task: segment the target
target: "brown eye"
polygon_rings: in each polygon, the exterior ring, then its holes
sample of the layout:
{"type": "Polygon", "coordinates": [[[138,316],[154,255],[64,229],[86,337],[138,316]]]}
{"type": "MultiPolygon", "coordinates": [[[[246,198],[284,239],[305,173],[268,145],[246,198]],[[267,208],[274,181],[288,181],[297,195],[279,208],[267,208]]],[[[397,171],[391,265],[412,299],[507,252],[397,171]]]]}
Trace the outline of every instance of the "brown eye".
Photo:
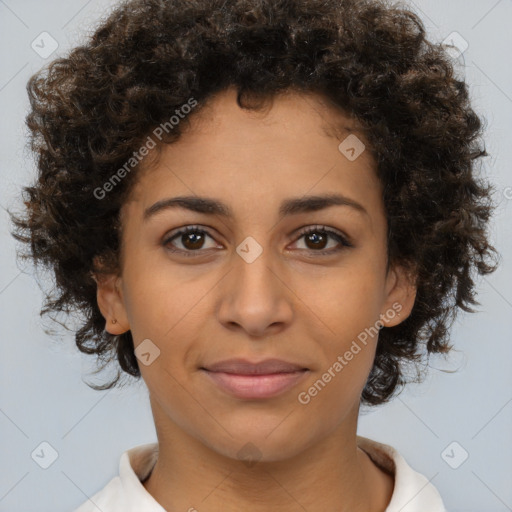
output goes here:
{"type": "Polygon", "coordinates": [[[298,240],[303,238],[306,246],[306,250],[322,255],[332,254],[341,250],[347,247],[353,247],[341,233],[336,232],[323,226],[315,226],[313,227],[304,229],[300,232],[298,240]],[[338,247],[334,246],[326,249],[330,239],[333,239],[338,245],[338,247]]]}
{"type": "Polygon", "coordinates": [[[200,249],[204,243],[204,233],[198,232],[192,232],[186,233],[181,235],[181,242],[186,248],[191,250],[200,249]]]}
{"type": "Polygon", "coordinates": [[[308,234],[304,235],[307,247],[311,249],[324,249],[327,244],[330,235],[327,235],[323,232],[316,231],[308,234]]]}
{"type": "Polygon", "coordinates": [[[206,231],[196,226],[189,226],[174,233],[163,241],[163,245],[172,252],[178,252],[188,256],[198,255],[206,250],[217,246],[215,245],[211,247],[204,247],[206,241],[209,238],[213,240],[213,237],[206,231]],[[198,254],[190,254],[195,252],[198,254]]]}

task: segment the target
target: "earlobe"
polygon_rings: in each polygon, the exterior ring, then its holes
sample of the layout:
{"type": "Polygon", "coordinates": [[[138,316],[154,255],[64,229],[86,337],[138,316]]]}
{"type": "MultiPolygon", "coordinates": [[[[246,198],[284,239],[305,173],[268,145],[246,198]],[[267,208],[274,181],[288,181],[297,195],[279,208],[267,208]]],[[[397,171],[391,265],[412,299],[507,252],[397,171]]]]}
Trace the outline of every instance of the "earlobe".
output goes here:
{"type": "Polygon", "coordinates": [[[417,286],[415,280],[415,275],[401,266],[397,266],[390,270],[387,282],[387,292],[386,299],[383,305],[384,309],[381,313],[381,320],[384,327],[392,327],[399,324],[409,317],[415,302],[417,290],[417,286]]]}
{"type": "Polygon", "coordinates": [[[130,329],[120,285],[121,278],[115,275],[105,275],[97,274],[92,276],[97,284],[97,300],[98,306],[102,314],[106,321],[105,330],[111,334],[116,335],[122,334],[130,329]]]}

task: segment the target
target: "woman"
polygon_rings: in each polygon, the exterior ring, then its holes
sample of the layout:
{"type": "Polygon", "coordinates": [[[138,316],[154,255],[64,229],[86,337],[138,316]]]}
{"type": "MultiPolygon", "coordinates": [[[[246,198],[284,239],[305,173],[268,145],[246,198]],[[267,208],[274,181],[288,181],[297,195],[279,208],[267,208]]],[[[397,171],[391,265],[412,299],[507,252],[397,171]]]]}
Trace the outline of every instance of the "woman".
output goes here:
{"type": "MultiPolygon", "coordinates": [[[[87,42],[33,77],[28,85],[32,109],[27,119],[39,165],[39,181],[27,189],[26,216],[16,219],[16,237],[30,245],[29,257],[54,269],[57,287],[45,310],[62,311],[77,305],[83,313],[83,326],[76,334],[77,347],[107,364],[115,358],[123,373],[143,378],[148,388],[159,443],[135,447],[121,455],[120,474],[76,511],[300,511],[402,512],[446,510],[437,489],[422,475],[413,470],[394,448],[357,435],[359,404],[378,405],[390,400],[405,384],[404,365],[449,350],[449,326],[459,308],[469,312],[475,302],[472,271],[487,275],[496,268],[486,231],[491,212],[490,187],[476,177],[475,161],[486,154],[479,142],[481,122],[469,103],[466,83],[456,78],[446,49],[427,40],[420,20],[408,10],[369,0],[224,1],[136,0],[120,5],[87,42]]],[[[121,381],[117,379],[96,389],[107,389],[121,381]]]]}

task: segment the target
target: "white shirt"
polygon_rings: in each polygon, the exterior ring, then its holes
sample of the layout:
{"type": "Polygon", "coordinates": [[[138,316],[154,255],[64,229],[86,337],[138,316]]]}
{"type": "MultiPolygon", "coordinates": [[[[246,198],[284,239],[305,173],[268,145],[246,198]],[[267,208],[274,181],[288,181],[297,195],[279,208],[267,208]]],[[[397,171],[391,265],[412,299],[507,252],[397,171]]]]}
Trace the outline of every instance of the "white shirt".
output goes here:
{"type": "MultiPolygon", "coordinates": [[[[158,457],[158,443],[152,443],[138,446],[124,452],[120,458],[119,475],[112,479],[107,485],[73,512],[167,512],[147,491],[141,483],[150,473],[158,457]]],[[[446,512],[441,498],[435,487],[428,481],[426,477],[412,469],[401,455],[393,447],[357,435],[358,446],[367,453],[376,464],[394,475],[395,483],[391,500],[385,512],[446,512]]]]}

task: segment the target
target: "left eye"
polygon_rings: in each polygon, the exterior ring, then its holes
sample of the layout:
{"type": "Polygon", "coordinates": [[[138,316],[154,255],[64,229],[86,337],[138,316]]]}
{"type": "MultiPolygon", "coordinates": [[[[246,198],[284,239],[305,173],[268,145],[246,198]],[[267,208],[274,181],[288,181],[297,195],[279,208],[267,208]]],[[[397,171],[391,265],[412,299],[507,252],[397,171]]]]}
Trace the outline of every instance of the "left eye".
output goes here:
{"type": "Polygon", "coordinates": [[[316,226],[304,229],[299,234],[299,239],[304,238],[306,246],[306,249],[321,254],[327,254],[339,251],[344,247],[352,247],[352,245],[342,234],[327,228],[324,226],[316,226]],[[327,242],[329,238],[334,240],[343,247],[333,248],[326,248],[327,242]]]}
{"type": "MultiPolygon", "coordinates": [[[[342,250],[343,247],[353,247],[342,234],[322,226],[315,226],[302,230],[298,235],[297,241],[304,237],[306,248],[304,249],[319,254],[330,254],[342,250]],[[327,247],[329,239],[334,240],[341,247],[327,247]]],[[[187,226],[164,240],[163,245],[168,248],[171,252],[179,252],[187,256],[191,256],[203,249],[206,237],[215,240],[207,231],[196,226],[187,226]],[[176,240],[182,245],[176,248],[175,241],[176,240]]],[[[205,249],[215,248],[215,246],[205,248],[205,249]]]]}

